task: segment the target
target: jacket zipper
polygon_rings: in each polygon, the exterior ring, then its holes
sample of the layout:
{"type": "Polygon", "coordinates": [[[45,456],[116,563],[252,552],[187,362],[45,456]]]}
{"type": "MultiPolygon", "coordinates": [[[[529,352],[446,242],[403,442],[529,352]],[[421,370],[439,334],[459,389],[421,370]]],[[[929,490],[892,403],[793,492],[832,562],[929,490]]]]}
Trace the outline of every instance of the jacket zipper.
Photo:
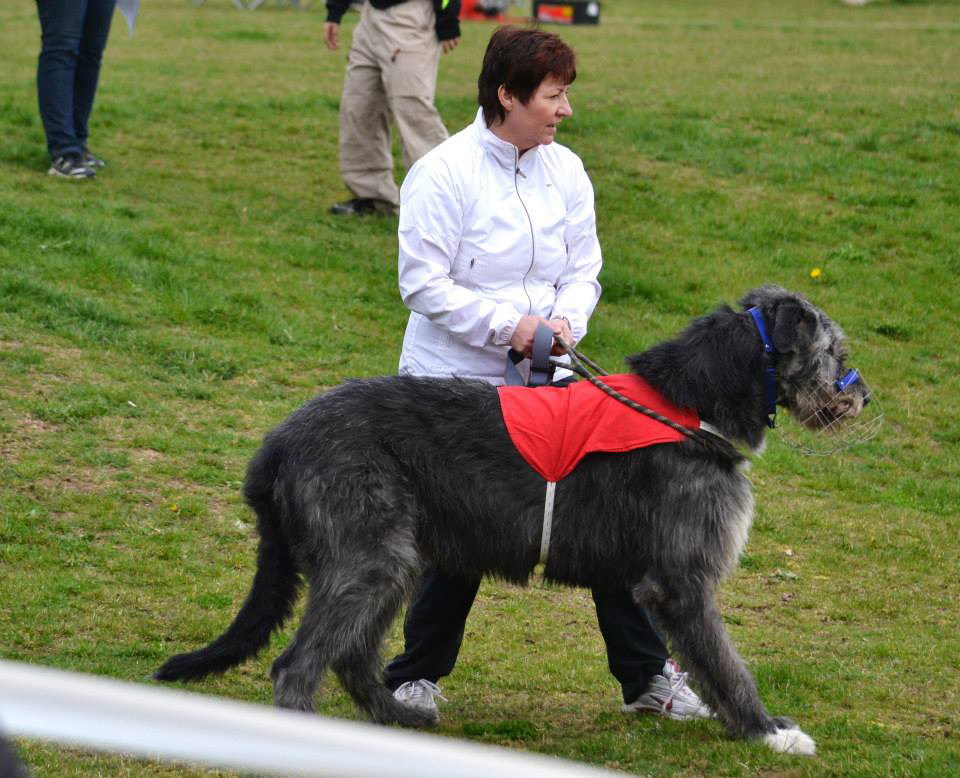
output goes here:
{"type": "Polygon", "coordinates": [[[516,193],[527,218],[530,230],[531,244],[531,252],[530,263],[523,276],[522,285],[525,294],[528,300],[528,309],[527,314],[530,315],[532,311],[532,299],[526,285],[527,278],[533,267],[535,262],[535,234],[531,216],[524,202],[519,190],[518,177],[522,175],[526,178],[519,169],[519,150],[515,148],[514,180],[516,193]]]}

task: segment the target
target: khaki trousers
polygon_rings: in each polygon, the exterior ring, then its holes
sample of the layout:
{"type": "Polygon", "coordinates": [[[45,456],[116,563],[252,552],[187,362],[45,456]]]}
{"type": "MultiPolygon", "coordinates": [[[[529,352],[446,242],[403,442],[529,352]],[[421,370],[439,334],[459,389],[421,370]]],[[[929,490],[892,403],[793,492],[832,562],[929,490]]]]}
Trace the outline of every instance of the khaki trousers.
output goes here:
{"type": "Polygon", "coordinates": [[[432,0],[408,0],[381,11],[365,3],[352,40],[341,101],[339,147],[341,173],[346,186],[356,197],[373,198],[399,205],[399,190],[394,179],[389,124],[392,117],[399,132],[404,163],[407,167],[449,136],[433,103],[441,47],[436,37],[432,0]]]}

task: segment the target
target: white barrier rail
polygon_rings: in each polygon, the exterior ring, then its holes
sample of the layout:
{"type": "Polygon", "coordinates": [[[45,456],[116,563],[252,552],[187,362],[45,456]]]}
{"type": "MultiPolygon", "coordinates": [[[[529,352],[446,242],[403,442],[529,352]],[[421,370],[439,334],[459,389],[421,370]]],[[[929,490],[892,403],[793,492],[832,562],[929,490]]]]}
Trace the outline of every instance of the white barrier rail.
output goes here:
{"type": "Polygon", "coordinates": [[[322,776],[326,778],[597,778],[609,778],[622,774],[557,759],[435,736],[293,712],[168,689],[125,682],[0,660],[0,726],[5,734],[177,762],[293,776],[322,776]]]}

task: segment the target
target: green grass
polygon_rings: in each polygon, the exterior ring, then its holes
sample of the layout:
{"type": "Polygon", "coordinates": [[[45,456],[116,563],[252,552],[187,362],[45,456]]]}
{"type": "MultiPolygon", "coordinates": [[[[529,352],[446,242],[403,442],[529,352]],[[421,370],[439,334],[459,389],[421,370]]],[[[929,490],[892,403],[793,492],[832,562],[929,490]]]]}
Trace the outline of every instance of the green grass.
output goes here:
{"type": "MultiPolygon", "coordinates": [[[[583,157],[596,187],[605,291],[583,348],[608,368],[752,286],[770,281],[809,295],[849,332],[854,357],[888,415],[878,440],[826,460],[801,456],[772,436],[767,453],[753,464],[759,514],[741,568],[721,591],[725,618],[770,710],[794,716],[819,743],[815,759],[778,756],[755,744],[727,741],[712,722],[686,724],[621,716],[588,592],[485,584],[471,616],[460,663],[446,683],[441,734],[548,753],[653,776],[953,776],[960,761],[960,639],[957,632],[960,480],[960,304],[960,5],[954,2],[882,2],[852,9],[832,0],[606,1],[601,26],[562,31],[579,53],[580,75],[571,93],[575,112],[559,138],[583,157]]],[[[142,682],[167,655],[205,643],[228,623],[249,586],[255,546],[250,516],[238,496],[244,468],[263,433],[308,397],[345,379],[394,371],[406,315],[395,287],[395,219],[334,219],[325,208],[345,194],[337,173],[337,110],[345,56],[322,49],[320,9],[300,13],[271,4],[246,14],[221,1],[158,0],[144,4],[134,39],[118,17],[106,56],[90,142],[109,164],[94,183],[50,180],[33,84],[39,31],[32,3],[5,3],[0,12],[0,425],[0,656],[142,682]]],[[[21,741],[21,751],[37,776],[198,775],[208,773],[21,741]]],[[[437,102],[452,131],[472,120],[478,63],[491,25],[469,23],[460,47],[442,62],[437,102]]],[[[268,704],[267,667],[290,635],[285,630],[259,660],[193,689],[268,704]]],[[[353,705],[330,680],[317,701],[320,713],[356,719],[353,705]]]]}

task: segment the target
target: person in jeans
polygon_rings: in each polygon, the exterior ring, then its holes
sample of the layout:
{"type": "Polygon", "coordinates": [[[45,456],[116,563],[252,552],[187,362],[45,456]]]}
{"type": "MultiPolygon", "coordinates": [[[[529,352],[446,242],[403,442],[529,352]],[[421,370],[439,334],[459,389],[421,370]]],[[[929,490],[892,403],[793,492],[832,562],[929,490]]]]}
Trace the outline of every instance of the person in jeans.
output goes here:
{"type": "MultiPolygon", "coordinates": [[[[363,4],[360,21],[353,32],[340,106],[339,155],[341,175],[346,186],[354,196],[350,201],[333,204],[330,212],[344,215],[396,213],[400,194],[395,181],[389,126],[392,117],[399,133],[404,163],[407,168],[449,135],[434,104],[434,99],[440,54],[450,52],[458,45],[460,0],[369,0],[363,4]]],[[[330,51],[339,49],[340,21],[351,0],[327,0],[327,20],[324,27],[325,42],[330,51]]]]}
{"type": "Polygon", "coordinates": [[[105,162],[90,151],[87,145],[89,120],[97,88],[103,52],[107,42],[116,0],[36,0],[41,30],[41,49],[38,62],[37,79],[39,109],[52,162],[48,174],[71,179],[93,178],[105,162]]]}
{"type": "MultiPolygon", "coordinates": [[[[504,27],[494,33],[487,47],[479,80],[479,109],[474,123],[432,150],[412,167],[402,186],[399,227],[399,287],[410,313],[400,360],[400,372],[417,375],[466,377],[501,385],[509,347],[529,356],[538,323],[546,325],[570,344],[582,339],[601,291],[597,279],[602,261],[596,226],[593,189],[580,158],[554,140],[560,124],[572,114],[567,92],[576,75],[574,52],[557,36],[539,30],[504,27]]],[[[623,688],[624,712],[649,711],[677,719],[711,716],[711,712],[690,689],[646,611],[636,605],[626,588],[593,591],[599,625],[607,648],[609,667],[623,688]]],[[[439,721],[437,680],[452,671],[462,642],[465,622],[480,583],[431,568],[423,574],[404,622],[405,649],[385,669],[384,682],[398,700],[427,710],[439,721]]]]}

